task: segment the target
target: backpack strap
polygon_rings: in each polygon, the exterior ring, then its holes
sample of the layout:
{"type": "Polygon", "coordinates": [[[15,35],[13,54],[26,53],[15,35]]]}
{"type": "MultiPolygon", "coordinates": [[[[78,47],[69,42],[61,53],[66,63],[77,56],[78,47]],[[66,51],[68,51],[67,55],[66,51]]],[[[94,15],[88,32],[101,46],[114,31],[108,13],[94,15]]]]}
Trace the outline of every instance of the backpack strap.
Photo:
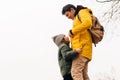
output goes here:
{"type": "Polygon", "coordinates": [[[95,26],[96,25],[98,21],[97,17],[94,18],[96,18],[95,22],[95,26]]]}
{"type": "Polygon", "coordinates": [[[93,37],[92,33],[90,29],[88,29],[89,33],[91,34],[92,42],[93,42],[95,47],[96,47],[95,41],[93,37]]]}
{"type": "Polygon", "coordinates": [[[78,19],[81,23],[82,22],[78,14],[77,15],[78,19]]]}

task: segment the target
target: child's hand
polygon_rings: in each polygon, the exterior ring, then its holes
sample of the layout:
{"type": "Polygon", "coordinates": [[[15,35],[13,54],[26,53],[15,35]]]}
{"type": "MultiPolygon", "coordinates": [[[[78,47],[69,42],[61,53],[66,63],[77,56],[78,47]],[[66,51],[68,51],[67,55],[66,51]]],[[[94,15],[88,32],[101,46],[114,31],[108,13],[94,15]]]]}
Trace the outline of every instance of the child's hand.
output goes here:
{"type": "Polygon", "coordinates": [[[75,50],[79,53],[83,52],[82,51],[82,49],[80,48],[75,50]]]}

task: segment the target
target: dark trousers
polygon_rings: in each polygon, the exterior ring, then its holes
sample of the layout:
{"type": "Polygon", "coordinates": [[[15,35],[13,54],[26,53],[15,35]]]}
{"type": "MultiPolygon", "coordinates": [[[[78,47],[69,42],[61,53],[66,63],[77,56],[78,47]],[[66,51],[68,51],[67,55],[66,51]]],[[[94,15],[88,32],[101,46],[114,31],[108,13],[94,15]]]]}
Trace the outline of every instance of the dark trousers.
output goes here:
{"type": "Polygon", "coordinates": [[[71,74],[67,75],[66,74],[63,78],[65,79],[62,80],[73,80],[71,74]]]}

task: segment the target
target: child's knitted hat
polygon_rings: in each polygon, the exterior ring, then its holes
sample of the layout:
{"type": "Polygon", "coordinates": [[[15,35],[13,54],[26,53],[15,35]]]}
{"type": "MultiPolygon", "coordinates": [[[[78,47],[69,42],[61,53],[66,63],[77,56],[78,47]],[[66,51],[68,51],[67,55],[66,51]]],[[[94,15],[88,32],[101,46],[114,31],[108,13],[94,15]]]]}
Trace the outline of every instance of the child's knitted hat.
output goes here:
{"type": "Polygon", "coordinates": [[[54,44],[55,43],[59,48],[60,44],[62,44],[63,39],[65,35],[63,34],[59,34],[53,37],[54,44]]]}

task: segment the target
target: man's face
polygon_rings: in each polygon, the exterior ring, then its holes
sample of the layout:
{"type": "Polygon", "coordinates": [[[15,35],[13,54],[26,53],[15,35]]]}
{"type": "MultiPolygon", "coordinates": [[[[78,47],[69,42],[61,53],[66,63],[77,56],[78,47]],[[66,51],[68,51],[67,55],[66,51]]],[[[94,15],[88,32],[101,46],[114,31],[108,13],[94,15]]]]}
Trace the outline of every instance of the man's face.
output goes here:
{"type": "Polygon", "coordinates": [[[74,15],[75,11],[72,7],[70,11],[66,11],[65,14],[65,15],[68,19],[72,19],[73,20],[74,19],[74,15]]]}

